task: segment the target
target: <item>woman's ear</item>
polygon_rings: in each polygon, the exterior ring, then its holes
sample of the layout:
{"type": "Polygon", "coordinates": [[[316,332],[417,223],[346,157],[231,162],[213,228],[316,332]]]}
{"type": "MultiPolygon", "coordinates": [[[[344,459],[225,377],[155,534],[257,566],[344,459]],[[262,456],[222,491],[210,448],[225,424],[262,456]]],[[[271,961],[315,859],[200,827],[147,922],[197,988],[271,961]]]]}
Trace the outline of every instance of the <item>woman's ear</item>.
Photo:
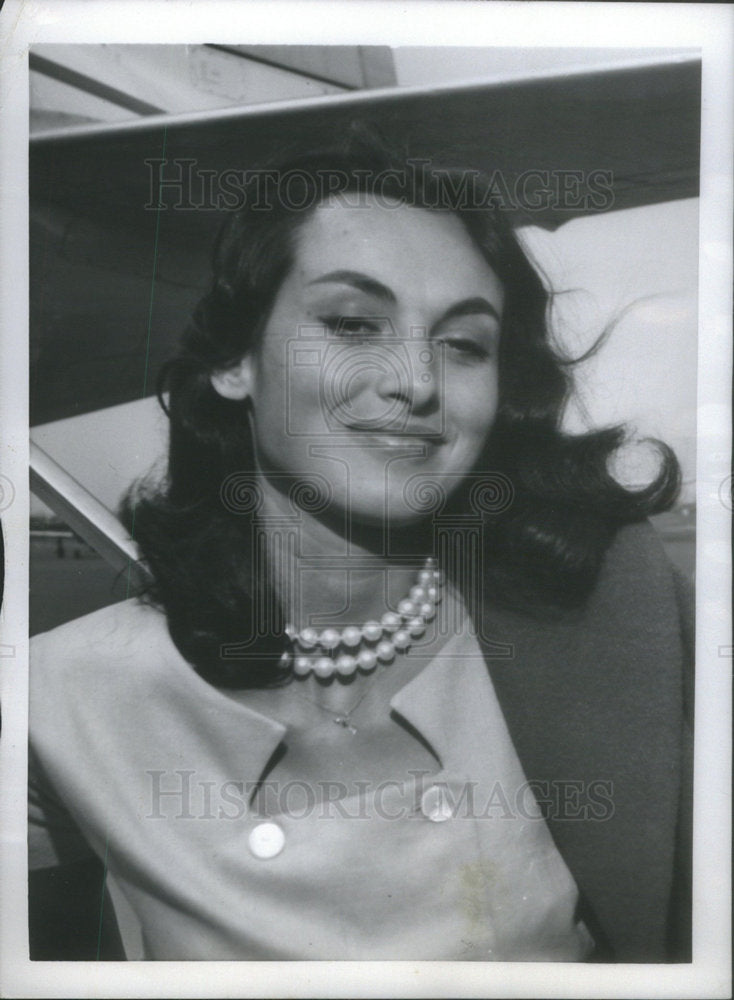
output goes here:
{"type": "Polygon", "coordinates": [[[225,398],[238,401],[246,399],[251,393],[252,379],[252,369],[251,358],[249,354],[234,366],[211,374],[210,379],[212,386],[219,395],[225,398]]]}

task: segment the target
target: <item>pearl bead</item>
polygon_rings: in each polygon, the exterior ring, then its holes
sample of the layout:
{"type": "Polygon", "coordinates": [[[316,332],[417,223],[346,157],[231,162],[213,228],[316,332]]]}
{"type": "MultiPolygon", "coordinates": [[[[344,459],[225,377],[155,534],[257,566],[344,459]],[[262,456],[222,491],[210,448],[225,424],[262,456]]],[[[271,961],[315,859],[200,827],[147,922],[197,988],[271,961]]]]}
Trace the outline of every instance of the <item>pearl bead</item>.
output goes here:
{"type": "Polygon", "coordinates": [[[313,667],[314,672],[318,677],[325,678],[331,676],[334,671],[334,661],[328,657],[320,657],[315,660],[313,667]]]}
{"type": "Polygon", "coordinates": [[[362,634],[367,641],[375,642],[382,638],[383,631],[383,626],[379,622],[373,621],[369,621],[362,627],[362,634]]]}
{"type": "Polygon", "coordinates": [[[393,612],[387,612],[381,617],[381,622],[384,630],[391,633],[396,631],[402,623],[401,616],[393,612]]]}
{"type": "Polygon", "coordinates": [[[306,627],[298,633],[297,640],[300,646],[304,649],[311,649],[318,643],[318,633],[313,627],[306,627]]]}
{"type": "Polygon", "coordinates": [[[321,634],[318,641],[322,648],[328,650],[333,650],[340,644],[341,638],[340,634],[335,628],[326,628],[321,634]]]}
{"type": "Polygon", "coordinates": [[[286,668],[290,665],[291,659],[291,653],[287,652],[282,653],[279,659],[279,666],[282,670],[286,668]]]}
{"type": "Polygon", "coordinates": [[[408,620],[407,627],[408,631],[412,637],[416,638],[421,636],[425,631],[425,623],[422,617],[418,616],[408,620]]]}
{"type": "Polygon", "coordinates": [[[440,590],[445,577],[437,568],[435,559],[428,558],[423,569],[416,574],[417,582],[399,603],[396,611],[387,611],[379,620],[370,620],[361,627],[350,625],[341,630],[333,627],[324,628],[321,632],[309,625],[297,633],[291,623],[285,626],[286,635],[303,652],[295,657],[290,650],[283,653],[279,662],[285,667],[291,665],[295,675],[305,676],[310,672],[323,679],[334,675],[351,676],[357,669],[368,671],[375,669],[378,662],[390,663],[398,652],[406,652],[414,640],[426,632],[426,624],[436,616],[436,606],[441,600],[440,590]],[[316,656],[302,655],[319,647],[323,655],[316,656]],[[351,651],[335,655],[340,646],[351,651]],[[374,648],[362,648],[365,643],[374,644],[374,648]]]}
{"type": "Polygon", "coordinates": [[[377,646],[375,651],[378,659],[382,662],[389,662],[394,658],[395,652],[395,648],[393,642],[386,640],[382,640],[377,646]]]}
{"type": "Polygon", "coordinates": [[[312,660],[308,657],[300,656],[295,658],[293,668],[294,673],[300,676],[306,676],[310,671],[312,667],[312,660]]]}
{"type": "Polygon", "coordinates": [[[408,649],[411,644],[411,636],[407,630],[402,629],[394,634],[392,641],[396,649],[400,651],[404,651],[408,649]]]}
{"type": "Polygon", "coordinates": [[[365,671],[368,671],[374,669],[377,663],[377,656],[373,650],[366,649],[360,651],[357,656],[357,663],[359,668],[365,671]]]}
{"type": "Polygon", "coordinates": [[[362,631],[358,628],[354,626],[348,626],[342,631],[341,638],[342,644],[349,647],[358,646],[362,639],[362,631]]]}
{"type": "Polygon", "coordinates": [[[357,668],[357,659],[350,654],[343,654],[338,657],[336,661],[336,670],[339,674],[347,676],[353,674],[357,668]]]}

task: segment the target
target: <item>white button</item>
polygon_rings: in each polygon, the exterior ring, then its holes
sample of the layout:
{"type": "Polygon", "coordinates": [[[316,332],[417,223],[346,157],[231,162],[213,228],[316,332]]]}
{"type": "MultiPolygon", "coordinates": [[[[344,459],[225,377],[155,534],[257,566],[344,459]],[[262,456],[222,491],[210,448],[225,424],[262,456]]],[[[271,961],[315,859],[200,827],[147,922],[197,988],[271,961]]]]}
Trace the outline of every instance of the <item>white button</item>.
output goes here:
{"type": "Polygon", "coordinates": [[[271,822],[264,822],[253,828],[249,835],[248,842],[250,850],[255,857],[262,859],[269,859],[275,857],[282,851],[285,841],[285,835],[280,826],[271,822]]]}
{"type": "Polygon", "coordinates": [[[439,786],[431,786],[423,795],[421,799],[421,811],[427,818],[433,822],[443,822],[453,817],[453,810],[446,789],[439,786]]]}

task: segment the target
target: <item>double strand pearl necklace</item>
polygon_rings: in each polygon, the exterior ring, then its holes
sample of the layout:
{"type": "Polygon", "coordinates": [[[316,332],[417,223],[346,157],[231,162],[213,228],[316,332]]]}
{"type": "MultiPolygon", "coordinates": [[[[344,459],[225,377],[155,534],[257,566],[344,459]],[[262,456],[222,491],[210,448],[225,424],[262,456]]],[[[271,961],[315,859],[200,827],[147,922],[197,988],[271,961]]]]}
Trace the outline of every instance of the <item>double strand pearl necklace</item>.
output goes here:
{"type": "Polygon", "coordinates": [[[283,654],[282,664],[291,665],[295,676],[305,676],[312,672],[319,678],[327,678],[334,675],[349,676],[360,670],[370,673],[379,663],[390,664],[398,653],[406,653],[413,641],[425,632],[427,623],[435,617],[437,604],[441,601],[442,574],[435,566],[435,560],[428,558],[423,569],[418,572],[416,584],[410,589],[409,594],[398,603],[396,612],[387,611],[379,621],[369,621],[362,626],[347,626],[342,631],[329,626],[320,633],[310,626],[298,631],[290,624],[285,629],[291,649],[283,654]]]}

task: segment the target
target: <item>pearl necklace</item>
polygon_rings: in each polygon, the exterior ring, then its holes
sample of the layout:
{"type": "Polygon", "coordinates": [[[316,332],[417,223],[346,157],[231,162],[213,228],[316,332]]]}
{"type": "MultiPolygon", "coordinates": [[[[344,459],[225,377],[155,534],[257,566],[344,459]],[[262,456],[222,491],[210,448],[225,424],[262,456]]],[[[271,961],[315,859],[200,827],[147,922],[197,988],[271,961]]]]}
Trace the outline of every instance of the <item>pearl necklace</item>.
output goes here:
{"type": "Polygon", "coordinates": [[[435,617],[436,605],[441,601],[442,573],[435,568],[435,560],[428,558],[423,569],[418,572],[416,584],[411,588],[408,595],[398,603],[396,612],[387,611],[379,621],[369,621],[362,626],[348,626],[341,630],[330,627],[319,633],[310,626],[298,631],[291,625],[287,625],[285,631],[291,647],[281,658],[282,666],[292,665],[293,673],[299,676],[306,676],[312,671],[318,678],[327,678],[335,674],[350,676],[359,669],[365,672],[373,671],[379,662],[387,664],[392,662],[397,652],[406,653],[413,641],[425,632],[427,623],[435,617]]]}

